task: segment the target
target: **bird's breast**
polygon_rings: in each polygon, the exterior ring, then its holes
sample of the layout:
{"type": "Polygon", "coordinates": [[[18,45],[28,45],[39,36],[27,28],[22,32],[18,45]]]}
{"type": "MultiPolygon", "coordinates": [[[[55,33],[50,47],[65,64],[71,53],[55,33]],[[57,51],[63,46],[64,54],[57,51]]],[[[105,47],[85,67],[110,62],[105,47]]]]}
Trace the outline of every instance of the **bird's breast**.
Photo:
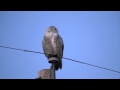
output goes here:
{"type": "Polygon", "coordinates": [[[55,40],[54,42],[55,38],[54,35],[51,39],[52,47],[53,45],[53,51],[55,48],[55,40]]]}

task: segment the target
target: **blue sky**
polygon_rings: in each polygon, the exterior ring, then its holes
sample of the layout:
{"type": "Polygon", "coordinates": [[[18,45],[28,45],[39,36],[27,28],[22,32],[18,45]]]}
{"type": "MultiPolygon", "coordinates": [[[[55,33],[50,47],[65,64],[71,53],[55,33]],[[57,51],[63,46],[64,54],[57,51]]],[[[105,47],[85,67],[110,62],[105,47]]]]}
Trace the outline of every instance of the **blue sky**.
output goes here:
{"type": "MultiPolygon", "coordinates": [[[[17,48],[43,52],[42,45],[42,41],[44,34],[45,30],[50,26],[53,25],[57,27],[60,35],[62,36],[64,43],[65,46],[64,51],[64,57],[69,58],[80,61],[99,66],[115,70],[120,71],[120,12],[118,11],[0,11],[0,46],[5,46],[17,48]]],[[[14,50],[4,48],[0,48],[0,79],[34,79],[38,77],[38,71],[42,70],[43,69],[48,69],[50,68],[50,64],[48,62],[46,57],[42,54],[38,54],[25,52],[14,50]]],[[[60,70],[56,71],[56,78],[59,79],[120,79],[120,73],[118,73],[98,68],[83,64],[63,59],[63,68],[60,70]]]]}

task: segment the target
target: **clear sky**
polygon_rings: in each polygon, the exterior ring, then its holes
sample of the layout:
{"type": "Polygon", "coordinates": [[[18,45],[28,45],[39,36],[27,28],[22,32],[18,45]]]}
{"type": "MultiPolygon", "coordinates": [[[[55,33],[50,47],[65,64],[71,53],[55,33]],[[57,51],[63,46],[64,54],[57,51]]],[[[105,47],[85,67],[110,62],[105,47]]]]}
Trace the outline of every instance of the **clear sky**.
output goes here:
{"type": "MultiPolygon", "coordinates": [[[[64,49],[64,53],[63,57],[69,58],[87,63],[92,64],[103,67],[119,71],[120,72],[120,12],[118,11],[0,11],[0,46],[5,46],[23,49],[32,50],[34,51],[43,52],[42,45],[42,41],[44,34],[45,30],[50,26],[52,25],[57,27],[59,32],[59,33],[63,39],[65,48],[64,49]]],[[[47,58],[43,55],[45,54],[39,54],[31,53],[4,48],[0,48],[0,79],[34,79],[38,77],[38,71],[39,71],[43,69],[48,69],[50,68],[50,64],[48,63],[47,58]]],[[[88,65],[75,62],[64,59],[62,59],[63,61],[63,67],[60,71],[60,68],[56,73],[56,78],[59,79],[120,79],[120,73],[110,71],[99,68],[93,67],[88,65]]]]}

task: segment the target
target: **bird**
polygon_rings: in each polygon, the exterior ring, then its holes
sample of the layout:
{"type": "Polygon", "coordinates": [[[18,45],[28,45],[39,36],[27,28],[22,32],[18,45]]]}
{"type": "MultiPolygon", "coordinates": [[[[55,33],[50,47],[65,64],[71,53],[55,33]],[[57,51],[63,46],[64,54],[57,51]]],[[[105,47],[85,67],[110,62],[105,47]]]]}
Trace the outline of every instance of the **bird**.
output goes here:
{"type": "Polygon", "coordinates": [[[59,33],[57,28],[54,26],[49,26],[45,32],[42,42],[42,47],[46,57],[47,57],[47,59],[51,58],[52,57],[57,57],[59,61],[55,64],[55,70],[62,69],[62,60],[64,48],[64,43],[62,38],[59,33]]]}

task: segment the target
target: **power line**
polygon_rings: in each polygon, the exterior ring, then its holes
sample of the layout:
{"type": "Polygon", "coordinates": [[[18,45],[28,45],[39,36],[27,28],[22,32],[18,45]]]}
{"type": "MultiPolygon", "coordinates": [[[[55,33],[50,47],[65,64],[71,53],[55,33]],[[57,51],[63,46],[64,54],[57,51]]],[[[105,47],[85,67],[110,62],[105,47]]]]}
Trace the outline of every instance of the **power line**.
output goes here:
{"type": "Polygon", "coordinates": [[[67,58],[62,57],[64,58],[63,59],[71,60],[72,61],[84,64],[92,66],[103,69],[115,72],[120,73],[119,71],[117,71],[110,69],[98,66],[90,64],[83,62],[71,59],[67,58]]]}
{"type": "Polygon", "coordinates": [[[13,50],[18,50],[26,52],[30,52],[35,53],[43,54],[45,53],[38,52],[27,50],[14,48],[4,46],[0,46],[0,47],[4,48],[15,49],[13,50]]]}
{"type": "MultiPolygon", "coordinates": [[[[72,61],[84,64],[88,65],[99,68],[111,71],[115,72],[120,73],[119,71],[114,70],[102,67],[95,65],[90,64],[83,62],[71,59],[67,58],[62,57],[64,58],[63,59],[71,60],[72,61]]],[[[34,51],[27,50],[14,48],[4,46],[0,46],[0,47],[5,48],[11,49],[18,50],[26,52],[30,52],[34,53],[45,54],[45,53],[38,52],[34,51]]]]}

